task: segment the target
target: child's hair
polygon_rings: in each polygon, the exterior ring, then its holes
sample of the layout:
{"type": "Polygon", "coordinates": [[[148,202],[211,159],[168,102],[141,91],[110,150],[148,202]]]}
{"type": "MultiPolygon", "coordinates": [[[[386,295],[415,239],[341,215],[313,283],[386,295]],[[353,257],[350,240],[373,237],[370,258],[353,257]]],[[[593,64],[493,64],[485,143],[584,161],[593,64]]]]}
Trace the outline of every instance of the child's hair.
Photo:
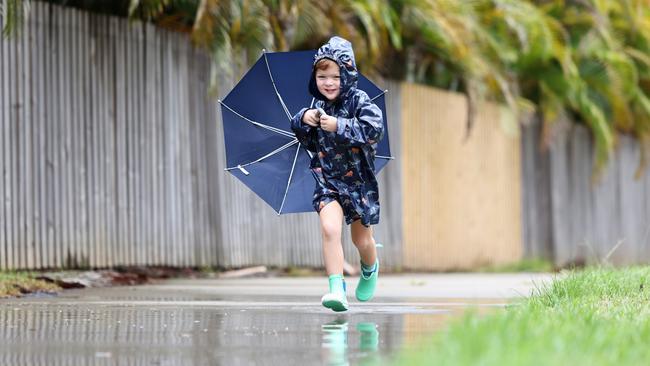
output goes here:
{"type": "Polygon", "coordinates": [[[338,66],[338,64],[332,60],[328,58],[323,58],[316,63],[314,67],[314,70],[326,70],[328,66],[327,65],[328,62],[331,62],[338,66]]]}

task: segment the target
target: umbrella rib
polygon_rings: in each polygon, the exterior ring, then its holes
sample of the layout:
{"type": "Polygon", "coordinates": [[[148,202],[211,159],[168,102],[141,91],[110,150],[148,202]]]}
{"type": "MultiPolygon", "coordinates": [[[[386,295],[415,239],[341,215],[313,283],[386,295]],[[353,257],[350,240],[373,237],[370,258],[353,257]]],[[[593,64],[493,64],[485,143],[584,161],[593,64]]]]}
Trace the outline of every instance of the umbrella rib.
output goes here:
{"type": "Polygon", "coordinates": [[[234,110],[226,104],[223,101],[219,100],[219,103],[238,116],[247,121],[257,126],[271,131],[284,136],[292,138],[295,138],[295,134],[285,131],[284,130],[267,125],[254,121],[242,115],[234,110]]]}
{"type": "Polygon", "coordinates": [[[285,192],[280,209],[279,209],[278,214],[279,216],[282,212],[282,211],[284,204],[285,203],[289,188],[295,168],[298,154],[300,150],[300,145],[298,145],[294,159],[292,167],[290,174],[285,192]]]}
{"type": "Polygon", "coordinates": [[[263,160],[284,150],[288,148],[297,143],[298,143],[298,139],[294,139],[294,140],[286,144],[267,154],[255,160],[245,164],[241,164],[235,167],[232,167],[224,169],[224,170],[228,171],[236,169],[240,169],[247,166],[254,164],[263,160]]]}
{"type": "Polygon", "coordinates": [[[388,92],[388,90],[384,90],[383,92],[371,99],[371,101],[373,101],[378,98],[384,95],[388,92]]]}
{"type": "Polygon", "coordinates": [[[265,61],[269,75],[270,78],[274,89],[279,100],[289,120],[293,119],[286,105],[278,91],[273,77],[270,68],[266,52],[264,52],[264,55],[265,61]]]}

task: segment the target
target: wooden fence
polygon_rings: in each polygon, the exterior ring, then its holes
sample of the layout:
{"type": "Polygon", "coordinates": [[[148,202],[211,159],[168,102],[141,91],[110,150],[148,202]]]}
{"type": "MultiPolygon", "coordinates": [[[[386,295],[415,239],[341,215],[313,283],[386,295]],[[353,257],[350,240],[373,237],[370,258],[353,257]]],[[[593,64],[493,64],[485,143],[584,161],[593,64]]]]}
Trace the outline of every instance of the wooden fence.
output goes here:
{"type": "MultiPolygon", "coordinates": [[[[314,213],[280,216],[224,170],[225,159],[220,114],[216,100],[206,95],[210,58],[192,47],[187,36],[159,29],[151,25],[34,1],[26,25],[17,38],[0,38],[0,269],[148,265],[237,267],[253,265],[322,267],[318,218],[314,213]]],[[[622,137],[615,157],[599,184],[591,184],[591,143],[587,132],[576,127],[558,136],[549,152],[538,149],[539,131],[535,123],[523,129],[521,140],[500,130],[498,107],[484,106],[472,138],[463,145],[465,103],[463,97],[409,84],[380,82],[389,92],[386,99],[394,160],[379,175],[383,218],[375,228],[377,240],[385,245],[379,252],[385,267],[430,270],[471,268],[476,265],[511,262],[525,256],[553,258],[559,264],[602,259],[618,242],[623,242],[609,258],[616,263],[647,262],[650,213],[650,178],[647,171],[640,180],[632,179],[640,151],[633,139],[622,137]]],[[[347,260],[354,264],[359,257],[345,232],[344,249],[347,260]]],[[[234,80],[221,79],[221,98],[234,84],[234,80]]]]}
{"type": "Polygon", "coordinates": [[[150,25],[37,2],[33,2],[28,20],[19,37],[0,40],[1,99],[0,140],[0,194],[2,198],[0,210],[0,268],[33,268],[75,266],[105,267],[119,265],[205,265],[217,263],[218,227],[215,212],[217,195],[208,175],[215,156],[210,138],[215,136],[216,103],[205,96],[209,58],[191,47],[185,35],[159,30],[150,25]]]}
{"type": "Polygon", "coordinates": [[[402,90],[402,156],[404,196],[403,266],[407,268],[422,270],[464,270],[489,265],[499,265],[519,261],[522,255],[521,216],[521,175],[519,137],[517,127],[509,132],[502,123],[498,105],[487,103],[481,105],[474,128],[466,140],[466,96],[413,84],[404,84],[402,90]]]}
{"type": "Polygon", "coordinates": [[[526,162],[523,177],[526,189],[524,207],[527,256],[549,258],[559,266],[589,263],[634,264],[650,262],[650,172],[647,168],[639,178],[634,178],[639,162],[640,151],[639,144],[630,136],[618,136],[618,146],[603,174],[593,179],[593,142],[586,127],[560,121],[550,148],[544,149],[539,141],[540,123],[534,120],[526,129],[522,143],[526,162]]]}

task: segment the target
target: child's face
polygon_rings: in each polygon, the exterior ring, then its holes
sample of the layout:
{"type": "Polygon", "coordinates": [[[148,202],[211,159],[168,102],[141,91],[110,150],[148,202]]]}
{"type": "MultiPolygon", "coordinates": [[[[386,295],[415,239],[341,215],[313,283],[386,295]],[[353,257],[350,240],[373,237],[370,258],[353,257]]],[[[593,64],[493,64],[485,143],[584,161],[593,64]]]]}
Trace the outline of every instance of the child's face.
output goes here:
{"type": "Polygon", "coordinates": [[[339,67],[334,61],[326,60],[327,68],[323,69],[317,69],[315,74],[318,91],[330,101],[335,100],[339,96],[340,92],[340,72],[339,67]]]}

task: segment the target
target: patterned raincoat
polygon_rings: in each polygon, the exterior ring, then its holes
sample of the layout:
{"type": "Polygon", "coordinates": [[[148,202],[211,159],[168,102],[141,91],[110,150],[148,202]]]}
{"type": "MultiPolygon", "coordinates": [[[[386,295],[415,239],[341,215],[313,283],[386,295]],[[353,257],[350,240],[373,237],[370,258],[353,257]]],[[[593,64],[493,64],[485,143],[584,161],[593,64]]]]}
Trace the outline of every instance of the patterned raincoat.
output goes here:
{"type": "Polygon", "coordinates": [[[314,209],[318,212],[327,204],[335,200],[342,206],[347,225],[358,219],[365,227],[379,223],[380,208],[377,182],[374,172],[374,161],[377,144],[383,136],[383,113],[364,91],[357,89],[358,74],[351,43],[341,37],[333,37],[319,49],[314,58],[313,66],[324,57],[336,62],[340,69],[340,95],[335,101],[328,101],[317,89],[314,70],[310,79],[309,90],[316,100],[312,108],[322,108],[327,115],[337,117],[337,132],[330,132],[302,123],[302,117],[309,108],[304,108],[294,116],[291,123],[298,140],[309,150],[315,153],[310,165],[316,184],[313,200],[314,209]]]}

